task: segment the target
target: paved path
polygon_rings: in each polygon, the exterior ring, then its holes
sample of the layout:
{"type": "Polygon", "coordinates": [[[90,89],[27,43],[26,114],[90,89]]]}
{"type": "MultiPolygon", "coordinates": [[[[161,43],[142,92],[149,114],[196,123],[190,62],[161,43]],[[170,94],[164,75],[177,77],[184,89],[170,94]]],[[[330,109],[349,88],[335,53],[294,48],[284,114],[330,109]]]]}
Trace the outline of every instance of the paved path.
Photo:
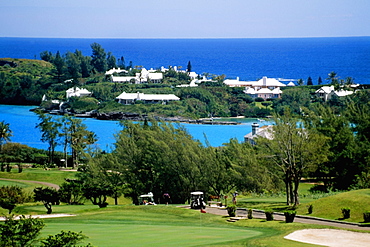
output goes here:
{"type": "MultiPolygon", "coordinates": [[[[296,222],[306,224],[312,224],[323,225],[342,228],[356,230],[365,230],[370,231],[370,227],[363,227],[356,223],[344,222],[340,222],[332,220],[328,220],[314,217],[297,215],[293,221],[296,222]]],[[[224,208],[211,207],[207,207],[206,212],[208,213],[225,216],[228,216],[227,210],[224,208]]],[[[252,213],[253,218],[265,219],[266,217],[264,212],[259,210],[253,210],[253,215],[252,213]]],[[[242,217],[247,217],[247,210],[243,208],[238,208],[235,215],[242,217]]],[[[285,221],[285,216],[281,213],[274,213],[274,220],[285,221]]]]}
{"type": "Polygon", "coordinates": [[[4,178],[0,178],[0,180],[12,181],[21,182],[33,183],[40,184],[45,186],[50,187],[57,189],[61,188],[59,186],[59,185],[51,183],[36,181],[26,180],[10,179],[4,178]]]}

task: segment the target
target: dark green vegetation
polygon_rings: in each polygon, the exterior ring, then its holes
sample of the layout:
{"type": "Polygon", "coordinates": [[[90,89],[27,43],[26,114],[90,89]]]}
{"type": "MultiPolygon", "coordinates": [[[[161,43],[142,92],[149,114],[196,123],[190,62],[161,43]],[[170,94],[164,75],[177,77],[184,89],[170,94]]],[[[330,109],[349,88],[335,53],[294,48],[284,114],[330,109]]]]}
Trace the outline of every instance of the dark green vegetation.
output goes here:
{"type": "MultiPolygon", "coordinates": [[[[125,65],[123,56],[116,64],[116,59],[110,52],[106,53],[104,49],[98,43],[91,44],[92,56],[85,56],[78,50],[64,54],[57,53],[53,54],[47,51],[40,53],[41,60],[34,60],[3,58],[0,68],[0,104],[39,105],[47,109],[55,109],[59,104],[53,104],[51,100],[61,100],[68,103],[62,106],[74,113],[82,113],[87,111],[96,110],[101,113],[110,112],[123,112],[145,114],[170,117],[179,116],[196,119],[202,117],[209,117],[213,116],[226,117],[243,115],[249,117],[263,117],[271,114],[271,108],[267,103],[265,107],[255,103],[250,97],[245,95],[242,88],[230,88],[222,83],[224,76],[212,75],[213,81],[200,84],[198,88],[177,88],[176,86],[182,84],[189,84],[190,79],[187,74],[171,69],[164,73],[164,79],[162,83],[132,84],[113,83],[109,81],[109,77],[105,77],[104,73],[107,69],[118,67],[129,70],[126,75],[131,76],[140,71],[140,66],[133,67],[131,62],[129,66],[125,65]],[[115,102],[115,98],[124,91],[128,93],[135,92],[162,94],[174,94],[182,99],[178,102],[172,102],[165,105],[157,104],[153,105],[139,104],[124,106],[115,102]],[[83,87],[94,93],[91,97],[66,99],[66,89],[76,86],[83,87]],[[47,101],[40,102],[45,94],[47,101]]],[[[190,60],[187,67],[188,71],[192,70],[190,60]]]]}
{"type": "MultiPolygon", "coordinates": [[[[311,225],[295,223],[286,224],[282,222],[268,221],[261,219],[253,219],[243,220],[233,223],[228,223],[225,217],[209,214],[202,214],[197,210],[191,210],[170,205],[144,206],[133,206],[121,196],[118,206],[113,205],[103,208],[98,208],[88,201],[83,205],[69,205],[65,203],[58,205],[53,205],[53,213],[62,214],[74,214],[78,216],[46,219],[42,220],[45,225],[38,237],[52,241],[47,235],[60,236],[61,229],[65,232],[63,236],[67,237],[69,233],[79,233],[89,237],[82,244],[90,243],[94,246],[119,246],[123,244],[130,246],[135,246],[143,244],[148,244],[156,246],[170,245],[193,246],[206,245],[241,246],[307,246],[300,243],[286,240],[282,237],[296,230],[310,228],[328,228],[327,226],[311,225]]],[[[356,222],[363,222],[362,213],[370,210],[368,202],[369,198],[369,189],[334,194],[318,193],[310,193],[313,184],[302,184],[300,187],[301,203],[296,209],[299,215],[307,215],[307,205],[314,205],[312,216],[331,219],[338,219],[342,217],[341,208],[346,207],[351,208],[351,217],[345,221],[356,222]]],[[[275,211],[286,211],[285,195],[264,193],[260,194],[243,194],[238,197],[238,207],[256,208],[275,211]]],[[[42,181],[46,178],[58,180],[62,173],[69,181],[72,173],[67,171],[47,170],[29,168],[24,171],[35,180],[42,181]]],[[[31,215],[45,214],[45,207],[41,204],[36,204],[32,201],[24,204],[18,204],[14,212],[18,214],[31,215]]],[[[10,173],[2,172],[0,177],[8,177],[10,173]]],[[[111,204],[115,201],[111,198],[107,201],[111,204]]],[[[11,172],[15,175],[22,175],[23,173],[11,172]]],[[[231,196],[226,203],[231,204],[231,196]]],[[[0,212],[7,213],[7,211],[0,209],[0,212]]]]}
{"type": "Polygon", "coordinates": [[[28,217],[22,216],[18,219],[16,219],[11,216],[6,218],[4,223],[0,225],[0,246],[4,247],[33,246],[53,247],[74,246],[81,241],[87,237],[81,233],[74,232],[68,231],[62,231],[55,235],[50,235],[46,238],[38,239],[40,232],[45,225],[43,221],[39,219],[28,217]],[[38,245],[37,242],[41,242],[41,245],[38,245]]]}

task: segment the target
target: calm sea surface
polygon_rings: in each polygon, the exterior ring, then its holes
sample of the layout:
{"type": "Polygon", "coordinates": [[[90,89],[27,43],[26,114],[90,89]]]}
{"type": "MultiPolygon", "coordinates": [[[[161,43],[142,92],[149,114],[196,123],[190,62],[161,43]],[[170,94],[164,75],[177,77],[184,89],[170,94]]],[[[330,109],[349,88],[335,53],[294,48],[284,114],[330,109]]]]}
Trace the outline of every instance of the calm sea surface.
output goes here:
{"type": "MultiPolygon", "coordinates": [[[[35,107],[24,106],[0,105],[0,120],[10,124],[10,129],[12,130],[13,134],[10,141],[21,143],[33,147],[41,149],[48,149],[48,144],[41,142],[41,134],[39,129],[34,128],[39,121],[37,115],[29,110],[35,107]]],[[[205,144],[205,135],[212,146],[220,146],[228,142],[231,138],[235,138],[240,141],[243,141],[243,137],[251,131],[251,123],[258,121],[255,119],[236,119],[242,124],[229,126],[223,125],[208,125],[186,124],[182,124],[194,138],[205,144]]],[[[91,119],[84,119],[84,122],[87,126],[89,130],[94,132],[98,137],[97,146],[103,150],[111,151],[115,140],[114,136],[121,128],[118,121],[107,121],[91,119]]],[[[266,121],[260,123],[260,126],[271,124],[266,121]]],[[[57,150],[62,151],[62,147],[60,145],[57,150]]]]}
{"type": "Polygon", "coordinates": [[[227,78],[235,78],[239,76],[241,80],[255,80],[264,76],[276,78],[297,79],[306,79],[311,76],[315,85],[319,76],[324,80],[331,71],[335,71],[341,78],[352,77],[357,83],[370,84],[370,37],[348,37],[344,38],[287,38],[265,39],[60,39],[38,38],[0,38],[0,57],[39,59],[39,55],[43,51],[60,52],[64,54],[68,51],[74,52],[77,48],[86,56],[93,54],[90,45],[95,42],[100,43],[106,52],[111,51],[116,58],[124,57],[127,66],[130,60],[135,65],[141,65],[147,68],[158,68],[171,65],[186,68],[188,61],[191,61],[193,71],[200,74],[205,72],[218,75],[225,74],[227,78]]]}

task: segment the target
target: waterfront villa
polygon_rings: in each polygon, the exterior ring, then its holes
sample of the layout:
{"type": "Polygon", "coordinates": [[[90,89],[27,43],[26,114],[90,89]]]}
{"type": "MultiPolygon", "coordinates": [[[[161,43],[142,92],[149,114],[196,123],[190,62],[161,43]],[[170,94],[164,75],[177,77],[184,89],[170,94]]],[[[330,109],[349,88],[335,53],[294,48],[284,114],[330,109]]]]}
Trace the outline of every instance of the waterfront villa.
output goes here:
{"type": "Polygon", "coordinates": [[[86,89],[82,88],[81,89],[77,87],[71,87],[73,88],[69,88],[66,92],[66,97],[67,99],[71,97],[78,97],[91,96],[92,94],[91,92],[86,89]]]}
{"type": "Polygon", "coordinates": [[[253,123],[252,126],[252,132],[251,132],[244,136],[244,142],[248,142],[253,145],[256,145],[255,138],[259,137],[263,137],[271,140],[273,138],[272,135],[272,131],[273,125],[266,125],[261,127],[260,128],[258,123],[253,123]]]}
{"type": "MultiPolygon", "coordinates": [[[[335,90],[334,86],[324,86],[319,89],[315,91],[315,93],[317,96],[325,101],[330,100],[333,96],[342,97],[350,95],[354,93],[354,91],[346,90],[343,89],[335,90]]],[[[356,85],[354,85],[350,87],[356,87],[356,85]]]]}
{"type": "Polygon", "coordinates": [[[137,101],[140,101],[146,103],[160,103],[165,104],[170,101],[176,101],[180,100],[180,98],[173,94],[147,94],[136,92],[138,93],[129,93],[123,92],[123,93],[119,95],[116,99],[119,103],[127,105],[132,104],[133,104],[137,101]]]}
{"type": "Polygon", "coordinates": [[[283,92],[279,89],[284,86],[285,88],[286,84],[282,83],[276,79],[272,78],[263,77],[263,78],[257,81],[240,81],[238,76],[236,80],[232,80],[228,79],[224,81],[225,84],[231,87],[245,87],[244,93],[245,93],[253,98],[255,98],[259,97],[265,99],[265,100],[271,98],[280,98],[282,93],[283,92]]]}

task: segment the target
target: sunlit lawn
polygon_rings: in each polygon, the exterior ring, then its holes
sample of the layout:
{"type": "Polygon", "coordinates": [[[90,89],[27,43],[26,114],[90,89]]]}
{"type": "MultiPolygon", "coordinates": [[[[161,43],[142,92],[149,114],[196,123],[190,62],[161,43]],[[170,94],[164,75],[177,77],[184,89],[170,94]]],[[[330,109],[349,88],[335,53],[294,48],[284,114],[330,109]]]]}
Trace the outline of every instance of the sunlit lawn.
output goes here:
{"type": "MultiPolygon", "coordinates": [[[[279,222],[268,222],[260,219],[244,220],[234,223],[226,222],[227,217],[209,214],[203,214],[198,211],[172,206],[112,206],[102,209],[92,205],[84,205],[80,206],[54,206],[54,213],[74,213],[78,216],[47,219],[43,219],[46,225],[42,232],[42,237],[59,233],[61,230],[81,232],[89,237],[84,244],[90,243],[95,246],[209,246],[213,245],[222,246],[286,246],[299,247],[308,245],[284,239],[284,236],[295,230],[310,227],[314,227],[296,223],[290,224],[279,222]]],[[[44,210],[42,206],[28,206],[23,209],[35,212],[44,210]]]]}

